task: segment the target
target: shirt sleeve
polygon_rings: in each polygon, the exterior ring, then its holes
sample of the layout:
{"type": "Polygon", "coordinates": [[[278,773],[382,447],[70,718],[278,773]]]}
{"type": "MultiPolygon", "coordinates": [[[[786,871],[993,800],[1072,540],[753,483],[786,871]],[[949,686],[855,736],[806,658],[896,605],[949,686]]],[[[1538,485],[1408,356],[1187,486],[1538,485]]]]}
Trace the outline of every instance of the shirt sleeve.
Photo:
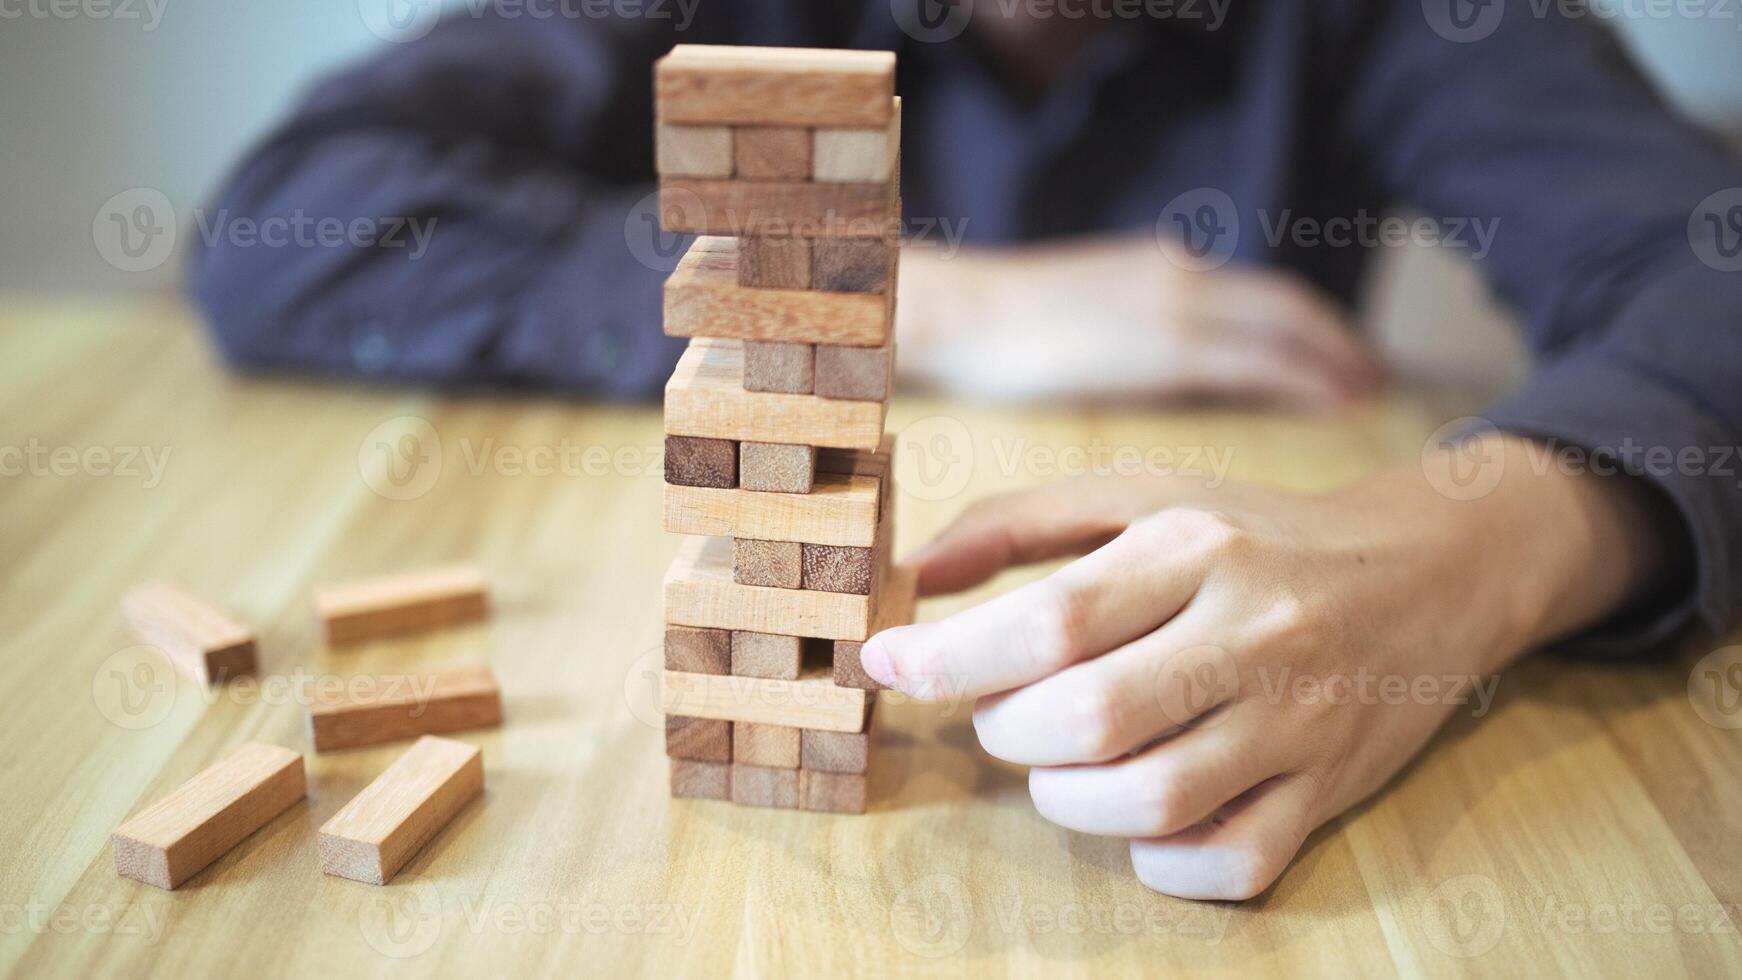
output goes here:
{"type": "Polygon", "coordinates": [[[1520,3],[1475,5],[1449,3],[1370,3],[1350,8],[1341,80],[1342,130],[1387,197],[1424,209],[1449,232],[1463,222],[1490,222],[1494,241],[1480,268],[1499,296],[1518,311],[1538,364],[1534,379],[1486,415],[1498,428],[1578,451],[1594,464],[1650,481],[1677,512],[1686,534],[1688,588],[1657,606],[1601,625],[1568,645],[1583,652],[1618,655],[1642,652],[1691,624],[1720,632],[1735,620],[1742,537],[1742,466],[1734,456],[1742,437],[1742,167],[1717,142],[1661,105],[1611,33],[1589,18],[1569,20],[1554,7],[1520,3]],[[1433,17],[1440,7],[1464,10],[1463,19],[1433,17]]]}

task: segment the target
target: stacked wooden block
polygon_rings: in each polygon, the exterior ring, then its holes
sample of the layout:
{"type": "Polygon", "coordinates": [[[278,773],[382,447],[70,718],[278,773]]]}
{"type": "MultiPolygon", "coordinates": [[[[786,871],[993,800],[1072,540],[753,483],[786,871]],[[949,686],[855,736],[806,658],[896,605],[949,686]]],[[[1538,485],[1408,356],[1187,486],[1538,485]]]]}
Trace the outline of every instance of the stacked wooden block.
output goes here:
{"type": "Polygon", "coordinates": [[[871,633],[911,617],[914,581],[890,560],[892,522],[885,412],[893,370],[893,321],[897,255],[899,112],[891,53],[680,45],[656,65],[657,152],[664,228],[699,235],[665,285],[665,331],[691,340],[665,391],[665,528],[688,537],[664,580],[665,666],[662,683],[672,795],[833,812],[864,811],[875,685],[859,668],[858,647],[871,633]]]}

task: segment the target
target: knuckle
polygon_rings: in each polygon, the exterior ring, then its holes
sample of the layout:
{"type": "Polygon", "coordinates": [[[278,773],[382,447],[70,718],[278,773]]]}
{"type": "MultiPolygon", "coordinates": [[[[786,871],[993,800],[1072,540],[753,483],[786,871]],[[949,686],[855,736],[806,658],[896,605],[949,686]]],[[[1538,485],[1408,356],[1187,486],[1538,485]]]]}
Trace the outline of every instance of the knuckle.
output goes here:
{"type": "Polygon", "coordinates": [[[1275,879],[1281,870],[1275,861],[1259,846],[1249,843],[1242,843],[1229,849],[1224,858],[1225,863],[1222,886],[1225,898],[1231,900],[1249,899],[1263,892],[1275,879]]]}
{"type": "Polygon", "coordinates": [[[1248,548],[1254,540],[1251,532],[1230,515],[1224,512],[1195,507],[1169,507],[1142,520],[1143,533],[1159,539],[1171,548],[1208,557],[1225,557],[1236,556],[1248,548]]]}
{"type": "Polygon", "coordinates": [[[1166,836],[1182,829],[1190,817],[1184,815],[1185,793],[1172,774],[1157,772],[1149,775],[1142,784],[1136,803],[1141,836],[1152,837],[1166,836]]]}
{"type": "Polygon", "coordinates": [[[1093,604],[1088,590],[1081,586],[1059,582],[1055,586],[1044,591],[1032,609],[1033,626],[1023,634],[1028,645],[1027,653],[1036,668],[1052,671],[1074,662],[1087,653],[1085,647],[1090,634],[1093,604]]]}
{"type": "Polygon", "coordinates": [[[1119,752],[1122,728],[1122,712],[1116,692],[1103,687],[1092,687],[1079,693],[1071,700],[1067,730],[1075,757],[1083,761],[1098,761],[1113,756],[1119,752]]]}

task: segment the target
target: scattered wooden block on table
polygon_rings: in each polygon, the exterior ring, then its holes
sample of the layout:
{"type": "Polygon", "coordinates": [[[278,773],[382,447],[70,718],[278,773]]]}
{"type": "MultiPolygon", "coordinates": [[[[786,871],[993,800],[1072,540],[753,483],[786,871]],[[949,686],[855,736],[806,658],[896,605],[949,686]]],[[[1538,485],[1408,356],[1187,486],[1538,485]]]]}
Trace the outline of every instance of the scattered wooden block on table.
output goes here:
{"type": "Polygon", "coordinates": [[[775,494],[738,490],[725,490],[664,486],[664,528],[669,532],[693,535],[746,538],[868,547],[875,538],[880,507],[881,481],[877,476],[836,474],[823,471],[823,455],[819,454],[818,474],[810,494],[775,494]]]}
{"type": "Polygon", "coordinates": [[[891,180],[895,173],[900,147],[901,99],[893,98],[890,119],[885,126],[873,128],[816,128],[813,135],[812,172],[814,180],[829,182],[878,182],[891,180]]]}
{"type": "Polygon", "coordinates": [[[870,595],[874,574],[873,549],[867,548],[804,544],[802,548],[802,572],[800,588],[828,592],[870,595]]]}
{"type": "MultiPolygon", "coordinates": [[[[874,633],[911,622],[916,599],[917,571],[913,566],[892,565],[884,576],[878,600],[877,612],[874,633]]],[[[863,641],[836,641],[833,647],[833,681],[837,686],[869,691],[880,689],[881,685],[864,672],[860,659],[863,641]]]]}
{"type": "Polygon", "coordinates": [[[794,809],[799,806],[799,770],[791,768],[765,767],[734,762],[731,766],[731,800],[741,805],[794,809]]]}
{"type": "Polygon", "coordinates": [[[160,649],[178,671],[200,684],[211,684],[233,676],[253,673],[256,666],[256,644],[253,632],[179,585],[159,581],[130,589],[123,598],[123,614],[133,634],[140,642],[160,649]]]}
{"type": "Polygon", "coordinates": [[[740,285],[742,258],[738,239],[710,236],[697,239],[662,287],[664,328],[666,335],[791,343],[825,343],[860,346],[881,346],[890,340],[893,291],[887,288],[876,292],[844,292],[815,289],[767,288],[740,285]]]}
{"type": "Polygon", "coordinates": [[[881,294],[888,291],[897,247],[880,241],[845,239],[818,239],[811,245],[809,288],[828,291],[881,294]]]}
{"type": "Polygon", "coordinates": [[[882,439],[886,405],[882,402],[825,399],[815,396],[744,391],[742,344],[733,340],[693,339],[665,388],[664,421],[667,434],[672,435],[854,449],[875,449],[882,439]]]}
{"type": "Polygon", "coordinates": [[[886,51],[850,51],[800,48],[679,44],[654,64],[655,111],[660,119],[671,122],[754,124],[807,126],[818,125],[879,127],[887,123],[893,107],[895,55],[886,51]]]}
{"type": "Polygon", "coordinates": [[[799,637],[746,631],[732,631],[731,674],[737,676],[790,680],[796,680],[800,675],[803,662],[803,639],[799,637]]]}
{"type": "Polygon", "coordinates": [[[813,142],[811,131],[803,127],[741,126],[734,129],[734,174],[739,178],[801,181],[809,179],[811,173],[813,142]]]}
{"type": "Polygon", "coordinates": [[[738,444],[734,440],[677,436],[668,436],[664,440],[664,479],[667,484],[725,489],[736,487],[738,475],[738,444]]]}
{"type": "Polygon", "coordinates": [[[683,542],[663,581],[665,622],[676,625],[770,633],[834,640],[862,640],[869,635],[872,603],[870,596],[739,585],[732,580],[732,546],[729,539],[692,537],[683,542]]]}
{"type": "Polygon", "coordinates": [[[670,795],[676,798],[705,799],[727,801],[731,799],[731,774],[732,766],[728,763],[721,763],[671,758],[670,763],[670,795]]]}
{"type": "Polygon", "coordinates": [[[744,346],[744,386],[748,391],[811,394],[814,386],[814,345],[752,341],[745,341],[744,346]]]}
{"type": "Polygon", "coordinates": [[[868,782],[865,774],[854,774],[806,770],[800,769],[798,773],[800,778],[800,808],[809,811],[848,814],[861,814],[866,811],[868,800],[868,782]]]}
{"type": "Polygon", "coordinates": [[[334,689],[315,684],[308,711],[312,742],[316,752],[365,746],[428,735],[500,725],[502,716],[501,694],[493,673],[486,664],[426,674],[380,675],[365,689],[356,677],[334,689]]]}
{"type": "Polygon", "coordinates": [[[797,589],[801,585],[803,546],[796,542],[769,541],[754,539],[733,539],[733,580],[736,584],[774,588],[797,589]]]}
{"type": "Polygon", "coordinates": [[[111,839],[118,874],[162,889],[173,890],[306,795],[306,777],[301,754],[272,744],[246,742],[157,802],[140,811],[115,830],[111,839]]]}
{"type": "Polygon", "coordinates": [[[893,374],[894,352],[893,344],[880,347],[852,347],[833,345],[820,345],[815,349],[814,390],[816,395],[823,398],[880,401],[888,397],[893,374]]]}
{"type": "Polygon", "coordinates": [[[740,764],[778,768],[798,769],[800,762],[800,729],[779,725],[752,723],[738,723],[733,727],[732,762],[740,764]]]}
{"type": "Polygon", "coordinates": [[[324,873],[367,883],[385,884],[472,799],[482,794],[484,776],[480,749],[462,742],[425,735],[319,829],[318,846],[324,873]]]}
{"type": "Polygon", "coordinates": [[[899,222],[897,202],[891,183],[825,183],[802,181],[661,177],[659,211],[664,231],[709,236],[772,236],[875,239],[892,242],[897,239],[899,222]]]}
{"type": "Polygon", "coordinates": [[[394,574],[318,588],[313,599],[318,616],[325,625],[328,644],[339,644],[406,632],[451,625],[483,619],[488,613],[487,585],[481,570],[471,565],[452,565],[394,574]]]}
{"type": "Polygon", "coordinates": [[[736,267],[738,286],[751,288],[811,289],[813,240],[804,238],[754,236],[738,239],[736,267]]]}
{"type": "Polygon", "coordinates": [[[868,722],[865,731],[856,733],[834,732],[806,729],[801,731],[801,767],[807,770],[864,774],[868,768],[872,728],[868,722]]]}
{"type": "Polygon", "coordinates": [[[669,757],[700,761],[719,762],[730,762],[733,758],[734,734],[732,722],[714,719],[703,719],[669,714],[666,718],[666,753],[669,757]]]}
{"type": "Polygon", "coordinates": [[[816,447],[808,445],[769,443],[744,441],[741,445],[739,485],[743,490],[808,494],[814,487],[816,447]]]}
{"type": "Polygon", "coordinates": [[[664,646],[664,669],[696,673],[731,674],[732,652],[732,636],[730,630],[702,629],[679,626],[668,626],[665,631],[664,646]]]}
{"type": "Polygon", "coordinates": [[[731,721],[735,724],[758,723],[830,731],[857,732],[865,730],[871,695],[868,691],[836,686],[826,670],[805,673],[797,680],[785,680],[664,672],[661,679],[661,710],[669,714],[731,721]]]}
{"type": "Polygon", "coordinates": [[[728,178],[733,175],[734,163],[733,133],[730,127],[723,125],[676,125],[659,122],[656,126],[656,169],[661,175],[713,178],[728,178]]]}

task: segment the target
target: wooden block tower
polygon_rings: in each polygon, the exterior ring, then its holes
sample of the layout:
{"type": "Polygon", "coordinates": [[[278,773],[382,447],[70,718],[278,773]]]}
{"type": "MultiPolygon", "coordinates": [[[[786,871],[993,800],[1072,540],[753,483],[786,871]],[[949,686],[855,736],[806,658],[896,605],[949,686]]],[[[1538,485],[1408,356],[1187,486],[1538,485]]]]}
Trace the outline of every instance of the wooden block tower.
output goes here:
{"type": "Polygon", "coordinates": [[[663,227],[699,236],[664,286],[664,331],[692,339],[665,389],[664,527],[688,536],[664,580],[665,656],[662,690],[673,796],[854,814],[865,810],[875,685],[859,668],[859,646],[874,631],[910,621],[914,599],[913,575],[890,562],[893,518],[885,411],[892,378],[899,189],[899,102],[894,95],[894,54],[882,52],[679,45],[655,66],[657,152],[663,227]]]}

